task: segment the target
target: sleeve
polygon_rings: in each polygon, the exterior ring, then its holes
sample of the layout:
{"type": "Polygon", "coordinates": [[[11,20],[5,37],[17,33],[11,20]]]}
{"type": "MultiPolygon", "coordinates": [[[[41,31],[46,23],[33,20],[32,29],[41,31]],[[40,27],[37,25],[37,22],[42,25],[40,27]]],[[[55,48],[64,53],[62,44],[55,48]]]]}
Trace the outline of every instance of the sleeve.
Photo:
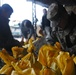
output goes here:
{"type": "Polygon", "coordinates": [[[29,40],[31,38],[34,32],[35,31],[31,28],[30,27],[29,32],[30,32],[28,38],[29,40]]]}
{"type": "Polygon", "coordinates": [[[21,31],[22,35],[25,39],[29,38],[26,36],[28,35],[26,29],[27,28],[21,27],[21,31]]]}
{"type": "Polygon", "coordinates": [[[76,56],[76,27],[74,27],[74,28],[70,34],[71,35],[66,35],[66,37],[65,37],[67,49],[65,49],[71,53],[69,54],[75,54],[76,56]],[[72,32],[73,32],[73,33],[72,34],[72,32]]]}
{"type": "Polygon", "coordinates": [[[42,18],[42,24],[41,22],[42,26],[42,30],[44,30],[44,15],[42,18]]]}
{"type": "Polygon", "coordinates": [[[59,42],[59,40],[58,40],[56,32],[53,32],[52,30],[51,34],[50,41],[53,46],[56,42],[59,42]]]}
{"type": "Polygon", "coordinates": [[[13,37],[9,26],[7,21],[2,21],[4,20],[0,21],[1,25],[0,26],[0,36],[7,39],[8,38],[9,39],[13,39],[13,37]]]}
{"type": "Polygon", "coordinates": [[[25,25],[21,24],[20,27],[22,35],[26,40],[27,38],[27,28],[23,26],[25,25]]]}
{"type": "Polygon", "coordinates": [[[74,55],[72,54],[76,55],[76,45],[75,45],[70,48],[66,47],[66,51],[70,53],[70,55],[74,55]]]}

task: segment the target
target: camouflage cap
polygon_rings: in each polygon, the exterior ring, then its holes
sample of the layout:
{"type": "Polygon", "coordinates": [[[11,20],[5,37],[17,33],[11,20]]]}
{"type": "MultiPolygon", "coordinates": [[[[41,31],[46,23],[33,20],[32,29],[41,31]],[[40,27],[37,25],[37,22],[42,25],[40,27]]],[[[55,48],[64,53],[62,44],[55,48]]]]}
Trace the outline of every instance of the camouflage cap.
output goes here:
{"type": "Polygon", "coordinates": [[[63,6],[63,5],[56,3],[51,3],[51,4],[48,9],[47,14],[47,19],[52,20],[50,21],[57,20],[60,18],[61,18],[62,14],[67,11],[65,9],[63,6]]]}
{"type": "Polygon", "coordinates": [[[58,4],[56,3],[52,3],[49,7],[47,13],[47,19],[49,19],[49,20],[55,16],[57,14],[58,10],[58,4]]]}

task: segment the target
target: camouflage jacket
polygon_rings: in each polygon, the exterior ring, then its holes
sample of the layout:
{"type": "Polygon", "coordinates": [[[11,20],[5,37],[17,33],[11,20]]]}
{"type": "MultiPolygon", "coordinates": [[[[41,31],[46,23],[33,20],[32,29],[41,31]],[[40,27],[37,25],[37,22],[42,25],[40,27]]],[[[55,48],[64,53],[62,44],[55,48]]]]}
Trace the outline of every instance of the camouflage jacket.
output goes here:
{"type": "Polygon", "coordinates": [[[61,30],[58,26],[58,28],[54,35],[56,35],[56,37],[57,37],[59,42],[60,42],[63,50],[65,51],[69,51],[71,55],[72,54],[75,54],[76,56],[76,15],[71,15],[69,19],[67,27],[63,30],[61,30]]]}

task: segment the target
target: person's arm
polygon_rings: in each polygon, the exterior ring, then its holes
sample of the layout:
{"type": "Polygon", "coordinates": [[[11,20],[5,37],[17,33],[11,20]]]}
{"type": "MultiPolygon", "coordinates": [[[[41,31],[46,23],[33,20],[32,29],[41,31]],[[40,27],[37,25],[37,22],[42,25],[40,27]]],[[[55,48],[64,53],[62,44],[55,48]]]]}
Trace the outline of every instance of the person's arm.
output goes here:
{"type": "Polygon", "coordinates": [[[5,20],[1,19],[0,22],[0,33],[1,37],[5,38],[6,40],[6,38],[10,39],[14,39],[13,38],[10,28],[8,24],[8,21],[4,19],[5,20]]]}
{"type": "Polygon", "coordinates": [[[50,38],[46,38],[47,43],[51,43],[49,44],[53,45],[57,42],[59,42],[59,41],[56,35],[56,32],[51,32],[51,34],[50,38]]]}
{"type": "Polygon", "coordinates": [[[44,30],[44,15],[42,18],[42,24],[41,22],[42,26],[42,30],[44,30]]]}
{"type": "Polygon", "coordinates": [[[30,39],[34,33],[34,28],[30,28],[29,30],[29,34],[28,39],[30,39]]]}
{"type": "Polygon", "coordinates": [[[22,36],[21,41],[22,42],[24,42],[24,36],[22,36]]]}
{"type": "Polygon", "coordinates": [[[25,25],[21,24],[20,27],[22,35],[22,38],[23,36],[26,40],[28,38],[27,35],[27,28],[23,26],[25,25]]]}

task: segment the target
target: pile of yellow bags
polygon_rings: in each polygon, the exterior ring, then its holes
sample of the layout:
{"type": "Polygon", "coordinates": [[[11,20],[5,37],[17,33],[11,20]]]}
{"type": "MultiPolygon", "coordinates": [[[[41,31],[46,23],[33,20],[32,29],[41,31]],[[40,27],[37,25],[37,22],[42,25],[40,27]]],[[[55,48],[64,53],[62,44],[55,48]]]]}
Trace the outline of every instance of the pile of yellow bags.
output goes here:
{"type": "Polygon", "coordinates": [[[0,53],[0,58],[4,61],[5,65],[0,69],[0,74],[13,75],[75,75],[75,71],[76,57],[74,55],[70,56],[69,52],[63,52],[61,49],[60,43],[58,42],[56,42],[54,46],[50,45],[44,45],[39,49],[38,56],[36,56],[34,52],[36,49],[34,45],[33,46],[33,42],[31,39],[29,42],[29,45],[26,50],[27,54],[24,53],[24,51],[25,49],[21,47],[13,47],[12,50],[12,55],[13,53],[12,57],[4,48],[0,53]]]}

